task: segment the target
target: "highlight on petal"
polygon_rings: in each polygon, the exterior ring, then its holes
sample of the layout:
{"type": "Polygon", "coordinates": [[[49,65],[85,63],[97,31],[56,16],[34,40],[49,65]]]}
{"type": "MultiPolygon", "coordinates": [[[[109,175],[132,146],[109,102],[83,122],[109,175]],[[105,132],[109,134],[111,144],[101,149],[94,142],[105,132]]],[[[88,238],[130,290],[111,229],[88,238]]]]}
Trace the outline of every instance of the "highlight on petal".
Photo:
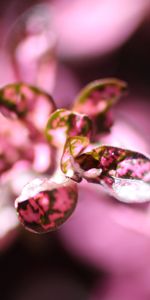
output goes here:
{"type": "Polygon", "coordinates": [[[110,114],[109,110],[120,98],[123,95],[127,88],[127,84],[123,81],[113,78],[109,78],[107,79],[103,79],[94,81],[89,84],[84,88],[81,91],[77,97],[76,96],[74,107],[73,105],[73,110],[86,114],[93,120],[95,124],[95,128],[96,132],[103,132],[108,131],[112,124],[112,118],[110,114]]]}
{"type": "Polygon", "coordinates": [[[26,229],[35,233],[43,233],[55,230],[67,220],[74,210],[77,202],[77,185],[73,181],[65,179],[60,183],[54,182],[53,179],[35,179],[25,186],[20,197],[17,198],[15,204],[20,222],[24,225],[26,229]]]}
{"type": "Polygon", "coordinates": [[[40,129],[40,130],[44,128],[47,119],[50,113],[51,114],[56,108],[56,107],[51,96],[47,93],[43,91],[36,87],[29,85],[25,83],[12,83],[14,84],[9,84],[0,89],[0,111],[5,115],[9,117],[17,116],[18,117],[24,120],[26,120],[26,119],[32,123],[36,128],[40,129]]]}
{"type": "Polygon", "coordinates": [[[81,171],[79,165],[75,162],[75,158],[83,152],[89,144],[89,139],[86,137],[80,136],[76,136],[74,137],[69,137],[66,142],[61,160],[61,169],[64,174],[68,177],[78,182],[79,182],[82,180],[81,171]]]}
{"type": "Polygon", "coordinates": [[[58,109],[52,114],[51,115],[48,121],[46,128],[46,136],[48,140],[53,146],[58,147],[64,145],[66,141],[67,136],[85,136],[89,137],[91,136],[92,128],[92,123],[90,119],[89,119],[87,115],[81,114],[64,109],[58,109]]]}
{"type": "Polygon", "coordinates": [[[102,146],[92,150],[91,152],[86,152],[80,155],[75,158],[75,162],[79,167],[79,169],[83,171],[79,174],[88,181],[91,182],[101,184],[105,188],[108,193],[112,195],[119,200],[123,202],[143,202],[150,201],[150,159],[144,155],[140,153],[120,148],[108,146],[102,146]]]}

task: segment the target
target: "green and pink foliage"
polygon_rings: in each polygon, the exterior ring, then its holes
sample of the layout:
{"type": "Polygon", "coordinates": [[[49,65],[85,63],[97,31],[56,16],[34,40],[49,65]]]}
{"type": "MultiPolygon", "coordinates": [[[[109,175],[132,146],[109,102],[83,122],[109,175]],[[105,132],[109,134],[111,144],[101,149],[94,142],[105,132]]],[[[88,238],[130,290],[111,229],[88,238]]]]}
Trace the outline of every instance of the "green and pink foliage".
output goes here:
{"type": "MultiPolygon", "coordinates": [[[[10,84],[0,89],[0,104],[1,112],[6,117],[12,118],[11,123],[14,127],[17,120],[21,132],[21,125],[27,132],[26,139],[23,140],[23,151],[11,142],[14,139],[6,140],[7,145],[3,145],[3,150],[0,163],[1,169],[1,173],[12,167],[15,162],[23,159],[28,161],[32,167],[35,163],[35,154],[33,150],[38,144],[42,143],[50,149],[53,149],[54,157],[51,161],[54,165],[54,169],[50,173],[50,164],[47,156],[47,180],[39,173],[40,177],[28,183],[23,189],[21,194],[16,200],[15,205],[20,221],[27,229],[36,233],[43,233],[49,231],[55,230],[67,220],[74,210],[77,202],[78,195],[77,186],[82,180],[86,180],[89,184],[94,183],[102,186],[105,192],[122,202],[133,203],[146,202],[150,200],[150,160],[148,156],[133,150],[111,145],[104,145],[100,139],[110,131],[113,122],[111,114],[111,109],[124,94],[127,87],[126,83],[117,79],[112,78],[95,81],[86,86],[75,99],[75,103],[70,110],[63,108],[58,110],[51,96],[42,90],[24,83],[10,84]],[[10,153],[15,160],[10,161],[10,153]],[[9,153],[6,149],[9,144],[9,153]]],[[[8,130],[10,136],[11,134],[11,125],[8,130]]]]}

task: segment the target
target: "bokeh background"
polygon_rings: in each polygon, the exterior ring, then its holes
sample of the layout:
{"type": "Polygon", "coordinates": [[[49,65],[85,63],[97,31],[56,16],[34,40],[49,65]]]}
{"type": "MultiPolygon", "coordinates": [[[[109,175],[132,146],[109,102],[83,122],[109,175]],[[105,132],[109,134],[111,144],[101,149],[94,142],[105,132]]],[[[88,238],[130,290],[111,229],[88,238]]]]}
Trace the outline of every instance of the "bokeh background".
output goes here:
{"type": "MultiPolygon", "coordinates": [[[[117,105],[114,110],[116,121],[111,134],[105,139],[110,144],[120,144],[149,154],[150,146],[149,124],[150,104],[150,0],[55,0],[51,1],[15,0],[0,1],[1,8],[0,13],[0,86],[11,82],[24,81],[38,86],[44,89],[52,95],[58,107],[70,107],[76,95],[83,86],[89,82],[99,78],[116,77],[127,81],[129,86],[129,93],[117,105]]],[[[127,205],[117,202],[112,198],[107,196],[97,187],[83,183],[79,190],[79,203],[74,214],[59,231],[40,236],[30,233],[18,225],[12,203],[14,199],[9,190],[8,185],[4,186],[2,179],[0,192],[0,299],[21,300],[108,300],[145,300],[150,299],[150,213],[149,204],[139,205],[127,205]]],[[[20,186],[33,175],[26,167],[19,173],[11,172],[12,180],[16,175],[14,186],[20,186]]],[[[35,166],[38,160],[38,153],[35,166]]]]}

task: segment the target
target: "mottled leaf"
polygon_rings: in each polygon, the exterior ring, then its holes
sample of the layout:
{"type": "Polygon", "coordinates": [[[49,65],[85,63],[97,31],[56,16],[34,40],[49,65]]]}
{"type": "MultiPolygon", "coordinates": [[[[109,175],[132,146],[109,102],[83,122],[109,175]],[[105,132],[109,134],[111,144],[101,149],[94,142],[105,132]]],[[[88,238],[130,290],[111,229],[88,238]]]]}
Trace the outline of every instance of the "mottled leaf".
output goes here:
{"type": "Polygon", "coordinates": [[[81,170],[80,175],[84,178],[90,182],[97,183],[103,185],[108,193],[109,193],[119,200],[125,202],[145,202],[150,200],[150,159],[144,155],[140,153],[129,150],[108,146],[102,146],[92,150],[92,151],[83,153],[79,155],[74,159],[77,166],[78,166],[78,170],[81,170]]]}
{"type": "Polygon", "coordinates": [[[16,199],[15,206],[16,207],[20,222],[30,231],[37,233],[44,233],[50,231],[55,230],[62,224],[67,220],[74,210],[77,202],[77,185],[72,181],[67,179],[60,183],[53,182],[53,179],[35,179],[25,186],[22,192],[21,196],[16,199]]]}
{"type": "Polygon", "coordinates": [[[15,83],[13,84],[9,84],[0,89],[0,111],[5,115],[9,117],[17,116],[21,119],[29,122],[39,130],[43,130],[46,123],[48,116],[56,109],[55,105],[51,96],[38,88],[29,85],[24,83],[15,83]]]}
{"type": "Polygon", "coordinates": [[[112,78],[108,79],[97,80],[92,82],[85,87],[81,91],[77,97],[76,96],[74,107],[73,105],[73,110],[86,114],[93,120],[96,134],[97,133],[102,133],[109,130],[113,122],[112,121],[112,117],[109,111],[109,110],[120,98],[124,93],[127,87],[126,83],[120,80],[112,78]]]}
{"type": "Polygon", "coordinates": [[[64,145],[66,141],[67,136],[85,136],[90,137],[91,135],[92,127],[92,123],[88,116],[74,112],[64,109],[58,109],[52,114],[51,115],[48,121],[46,128],[46,135],[49,142],[56,147],[58,147],[64,145]]]}
{"type": "Polygon", "coordinates": [[[75,158],[82,153],[89,144],[89,140],[87,137],[75,136],[76,137],[72,137],[68,138],[64,147],[64,151],[61,160],[61,169],[64,174],[68,177],[78,182],[82,181],[82,177],[80,173],[81,170],[78,170],[78,167],[75,162],[75,158]]]}
{"type": "Polygon", "coordinates": [[[48,145],[44,136],[44,131],[47,120],[51,112],[55,110],[55,105],[51,97],[46,93],[40,90],[39,89],[23,83],[16,83],[14,84],[10,84],[1,89],[0,90],[0,111],[4,114],[0,114],[1,127],[0,128],[0,174],[6,171],[13,166],[14,163],[20,160],[24,159],[30,161],[33,165],[34,170],[44,171],[53,167],[54,160],[51,160],[50,157],[52,157],[52,149],[48,145]],[[42,148],[41,145],[43,145],[43,149],[47,150],[43,157],[43,151],[38,150],[42,148]],[[2,115],[8,116],[10,118],[6,118],[2,115]],[[44,158],[45,159],[44,168],[43,167],[44,158]],[[38,156],[38,162],[37,159],[37,154],[38,156]]]}

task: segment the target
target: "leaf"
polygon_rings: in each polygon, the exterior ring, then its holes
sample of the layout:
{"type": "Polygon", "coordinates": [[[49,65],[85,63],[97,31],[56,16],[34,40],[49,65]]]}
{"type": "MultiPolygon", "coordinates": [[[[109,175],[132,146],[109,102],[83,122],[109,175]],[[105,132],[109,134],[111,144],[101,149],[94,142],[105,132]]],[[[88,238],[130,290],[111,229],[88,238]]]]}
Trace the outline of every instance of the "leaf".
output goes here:
{"type": "Polygon", "coordinates": [[[60,183],[53,182],[53,178],[49,180],[47,179],[35,179],[24,187],[21,196],[16,199],[15,205],[18,215],[20,222],[24,225],[26,229],[35,233],[44,233],[55,230],[67,220],[75,209],[77,202],[77,185],[73,181],[69,180],[64,180],[60,183]]]}
{"type": "Polygon", "coordinates": [[[92,123],[90,119],[86,115],[77,113],[64,109],[58,109],[52,114],[51,115],[48,121],[46,128],[46,136],[48,140],[53,146],[57,147],[64,146],[67,137],[70,136],[76,136],[78,135],[90,137],[91,136],[92,128],[92,123]]]}
{"type": "Polygon", "coordinates": [[[150,159],[144,155],[140,153],[120,148],[108,146],[101,146],[96,148],[89,152],[82,153],[75,158],[75,165],[79,165],[78,170],[80,170],[80,176],[90,182],[95,183],[101,184],[105,188],[108,193],[112,195],[119,200],[123,202],[145,202],[150,200],[150,159]]]}
{"type": "Polygon", "coordinates": [[[103,79],[94,81],[89,84],[84,88],[81,91],[77,97],[76,96],[74,107],[73,105],[73,110],[86,114],[93,120],[95,127],[96,134],[97,133],[101,133],[109,130],[112,124],[112,119],[111,115],[109,111],[112,106],[117,102],[127,89],[127,84],[123,81],[113,78],[109,78],[107,79],[103,79]]]}
{"type": "MultiPolygon", "coordinates": [[[[16,161],[24,159],[29,161],[33,163],[33,167],[36,171],[38,166],[43,160],[43,153],[40,151],[38,151],[38,160],[39,164],[38,165],[36,157],[37,153],[37,149],[39,149],[40,145],[47,146],[48,152],[47,150],[48,155],[54,153],[54,149],[49,148],[46,141],[44,137],[44,131],[47,119],[51,112],[55,110],[55,105],[50,95],[35,87],[28,85],[24,83],[13,83],[15,84],[10,84],[0,89],[0,110],[2,114],[0,114],[1,125],[0,132],[0,174],[6,171],[13,166],[16,161]],[[5,119],[3,115],[4,115],[10,117],[5,119]]],[[[52,169],[54,160],[50,161],[48,156],[46,167],[47,168],[52,169]]]]}
{"type": "Polygon", "coordinates": [[[78,166],[76,166],[75,159],[80,153],[82,153],[89,144],[89,140],[87,137],[75,136],[76,137],[71,137],[67,139],[66,144],[65,143],[63,154],[61,160],[61,169],[64,174],[68,177],[78,182],[82,181],[82,177],[80,173],[80,170],[78,170],[78,166]]]}
{"type": "Polygon", "coordinates": [[[35,127],[39,130],[43,130],[45,126],[48,115],[54,111],[56,107],[51,96],[45,92],[33,86],[23,83],[12,83],[14,84],[9,84],[0,89],[0,111],[8,117],[16,116],[23,120],[29,121],[35,127]]]}

